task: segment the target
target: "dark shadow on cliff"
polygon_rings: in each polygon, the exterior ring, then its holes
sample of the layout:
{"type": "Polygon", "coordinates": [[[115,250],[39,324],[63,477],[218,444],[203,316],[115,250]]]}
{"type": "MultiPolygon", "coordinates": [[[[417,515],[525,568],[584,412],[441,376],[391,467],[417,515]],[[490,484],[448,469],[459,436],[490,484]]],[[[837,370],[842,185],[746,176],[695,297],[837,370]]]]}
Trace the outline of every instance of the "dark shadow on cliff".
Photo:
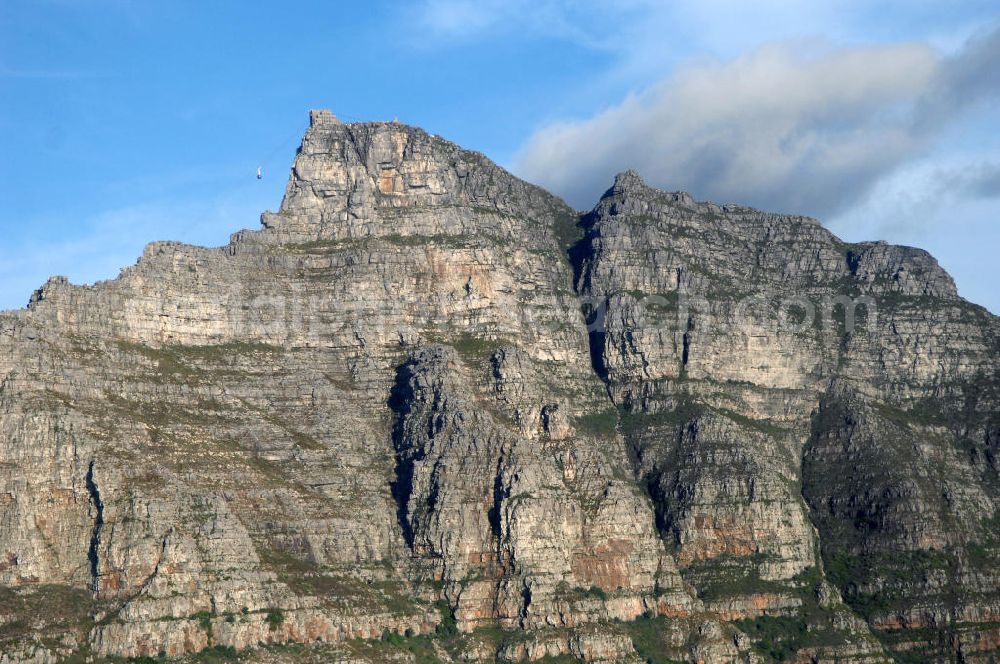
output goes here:
{"type": "Polygon", "coordinates": [[[104,520],[104,505],[94,477],[95,461],[91,460],[85,479],[85,484],[95,512],[94,521],[88,551],[88,558],[94,592],[99,591],[99,549],[104,520]]]}
{"type": "Polygon", "coordinates": [[[410,382],[412,374],[412,359],[397,367],[395,382],[391,390],[387,404],[394,415],[392,438],[395,455],[395,479],[390,483],[391,492],[396,504],[396,516],[407,545],[412,549],[414,541],[414,533],[408,518],[408,505],[413,489],[413,476],[415,463],[420,460],[415,452],[407,443],[405,428],[406,417],[410,411],[414,395],[410,382]]]}
{"type": "Polygon", "coordinates": [[[599,232],[595,229],[596,215],[593,211],[577,217],[571,241],[564,242],[565,254],[572,268],[574,292],[581,298],[581,310],[587,329],[591,368],[604,384],[608,383],[608,374],[604,361],[604,345],[605,341],[604,320],[607,310],[607,299],[602,297],[594,297],[591,293],[591,280],[590,267],[594,257],[594,242],[599,232]]]}

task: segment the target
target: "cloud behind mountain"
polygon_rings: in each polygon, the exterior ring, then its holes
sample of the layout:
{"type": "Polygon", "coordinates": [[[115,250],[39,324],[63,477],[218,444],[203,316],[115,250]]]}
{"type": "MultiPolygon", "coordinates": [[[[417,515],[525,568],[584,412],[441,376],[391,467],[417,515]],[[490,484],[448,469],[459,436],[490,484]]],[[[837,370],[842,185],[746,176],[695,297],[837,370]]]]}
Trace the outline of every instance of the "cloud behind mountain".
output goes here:
{"type": "Polygon", "coordinates": [[[971,39],[955,54],[944,57],[927,44],[919,42],[835,49],[804,41],[765,45],[735,59],[691,64],[589,118],[553,123],[537,131],[518,154],[514,166],[518,173],[563,195],[573,204],[585,207],[606,187],[615,172],[634,167],[654,186],[689,190],[702,199],[745,202],[769,209],[826,216],[841,212],[858,202],[882,176],[919,157],[940,133],[963,112],[1000,91],[995,68],[988,64],[1000,60],[1000,29],[971,39]]]}

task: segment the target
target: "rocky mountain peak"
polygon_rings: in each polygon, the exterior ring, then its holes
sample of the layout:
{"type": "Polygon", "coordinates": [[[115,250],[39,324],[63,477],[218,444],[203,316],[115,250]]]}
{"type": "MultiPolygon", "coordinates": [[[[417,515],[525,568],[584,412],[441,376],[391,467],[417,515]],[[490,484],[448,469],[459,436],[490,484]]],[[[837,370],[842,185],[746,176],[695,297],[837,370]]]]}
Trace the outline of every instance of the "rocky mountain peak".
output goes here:
{"type": "Polygon", "coordinates": [[[884,241],[859,243],[847,252],[847,261],[852,274],[864,284],[880,284],[887,290],[922,296],[946,298],[958,298],[958,291],[953,279],[927,251],[918,248],[888,244],[884,241]]]}
{"type": "Polygon", "coordinates": [[[515,178],[478,152],[469,151],[424,130],[396,122],[342,123],[328,111],[311,111],[311,123],[296,156],[280,210],[262,214],[262,223],[271,238],[284,242],[311,241],[398,233],[391,220],[402,214],[417,215],[444,209],[473,208],[524,218],[537,218],[557,209],[566,214],[573,214],[565,203],[541,189],[515,178]]]}
{"type": "Polygon", "coordinates": [[[629,191],[640,191],[648,186],[637,171],[630,169],[615,175],[613,186],[610,191],[616,194],[620,194],[629,191]]]}
{"type": "MultiPolygon", "coordinates": [[[[637,171],[630,169],[616,175],[611,188],[606,191],[599,202],[598,206],[605,202],[645,205],[649,203],[660,205],[666,203],[688,208],[696,208],[700,205],[707,205],[697,203],[689,193],[681,191],[669,192],[650,186],[637,171]]],[[[717,206],[706,204],[712,207],[717,206]]]]}

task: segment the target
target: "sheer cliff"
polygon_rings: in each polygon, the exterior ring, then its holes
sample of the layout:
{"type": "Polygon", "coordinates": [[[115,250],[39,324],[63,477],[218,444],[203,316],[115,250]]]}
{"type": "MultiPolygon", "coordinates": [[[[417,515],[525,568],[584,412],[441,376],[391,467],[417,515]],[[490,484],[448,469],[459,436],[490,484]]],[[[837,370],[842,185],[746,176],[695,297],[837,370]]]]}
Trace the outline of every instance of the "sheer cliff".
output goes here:
{"type": "Polygon", "coordinates": [[[115,280],[80,287],[54,277],[37,291],[25,309],[0,315],[0,663],[153,657],[264,661],[603,661],[608,662],[991,661],[1000,655],[1000,320],[959,297],[951,279],[925,251],[877,243],[845,244],[812,219],[708,203],[650,188],[633,172],[625,172],[585,215],[473,153],[415,128],[393,123],[343,124],[326,111],[313,111],[279,211],[263,213],[261,230],[237,232],[221,249],[155,242],[115,280]]]}

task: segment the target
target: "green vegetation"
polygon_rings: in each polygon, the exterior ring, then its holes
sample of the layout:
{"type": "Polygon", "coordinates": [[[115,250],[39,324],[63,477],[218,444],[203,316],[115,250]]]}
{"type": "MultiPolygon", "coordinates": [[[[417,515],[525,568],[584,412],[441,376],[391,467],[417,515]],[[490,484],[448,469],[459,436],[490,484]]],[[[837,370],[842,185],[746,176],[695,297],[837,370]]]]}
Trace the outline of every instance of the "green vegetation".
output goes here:
{"type": "MultiPolygon", "coordinates": [[[[391,234],[379,238],[390,243],[408,247],[428,245],[439,245],[451,248],[462,248],[476,246],[480,240],[474,236],[439,234],[427,236],[419,235],[405,235],[391,234]]],[[[496,214],[496,210],[490,210],[489,212],[496,214]]]]}
{"type": "Polygon", "coordinates": [[[282,354],[285,350],[279,346],[260,342],[231,341],[222,344],[208,345],[175,345],[165,346],[162,350],[191,359],[212,363],[222,363],[234,357],[249,356],[259,354],[282,354]]]}
{"type": "Polygon", "coordinates": [[[638,437],[648,432],[654,432],[658,429],[667,428],[671,429],[683,425],[700,416],[706,411],[707,407],[687,397],[682,397],[673,409],[649,413],[641,411],[623,411],[621,418],[621,432],[628,438],[638,437]]]}
{"type": "Polygon", "coordinates": [[[390,580],[368,582],[343,573],[337,573],[315,563],[283,550],[261,546],[258,551],[261,561],[276,572],[279,579],[297,593],[320,598],[331,604],[358,606],[371,610],[386,610],[399,615],[410,615],[417,611],[414,601],[401,589],[398,582],[390,580]]]}
{"type": "Polygon", "coordinates": [[[605,602],[608,598],[607,594],[600,586],[592,585],[588,588],[584,588],[580,587],[576,588],[577,591],[586,597],[594,598],[605,602]]]}
{"type": "Polygon", "coordinates": [[[754,646],[758,653],[774,661],[781,662],[786,660],[807,644],[809,633],[809,626],[803,618],[798,616],[791,617],[777,616],[762,616],[752,620],[736,621],[737,626],[754,640],[754,646]]]}
{"type": "Polygon", "coordinates": [[[634,648],[641,658],[648,664],[678,664],[681,660],[673,659],[667,654],[674,650],[671,643],[664,637],[668,632],[667,618],[661,617],[641,617],[624,625],[629,634],[634,648]]]}
{"type": "Polygon", "coordinates": [[[907,586],[915,579],[921,578],[935,570],[952,570],[956,564],[953,554],[931,550],[919,550],[872,554],[864,557],[851,555],[843,552],[825,553],[824,560],[829,580],[840,588],[846,603],[854,610],[867,619],[905,602],[908,595],[907,586]]]}
{"type": "Polygon", "coordinates": [[[557,241],[564,255],[567,255],[575,245],[585,238],[586,232],[580,222],[580,218],[576,214],[569,211],[561,211],[555,214],[553,225],[553,231],[557,241]]]}
{"type": "Polygon", "coordinates": [[[925,404],[919,405],[909,410],[905,410],[885,403],[872,402],[871,406],[877,415],[895,425],[905,429],[924,427],[941,426],[944,422],[940,415],[925,404]]]}
{"type": "Polygon", "coordinates": [[[132,342],[118,341],[115,346],[124,353],[143,356],[152,366],[152,372],[144,377],[160,384],[179,383],[194,385],[207,383],[212,372],[227,368],[237,361],[263,354],[273,355],[285,352],[281,347],[259,342],[230,341],[226,343],[211,345],[168,345],[157,347],[132,342]]]}
{"type": "Polygon", "coordinates": [[[716,412],[736,422],[742,426],[748,428],[753,429],[770,436],[781,436],[785,434],[786,430],[766,420],[754,419],[728,409],[720,408],[716,408],[716,412]]]}
{"type": "Polygon", "coordinates": [[[622,410],[619,429],[626,439],[633,453],[640,455],[651,449],[662,449],[665,444],[672,444],[681,428],[702,416],[713,413],[731,420],[740,426],[773,437],[781,437],[788,434],[786,429],[769,421],[751,418],[730,409],[710,406],[687,395],[681,395],[673,409],[649,413],[641,411],[622,410]]]}
{"type": "Polygon", "coordinates": [[[613,408],[594,413],[589,413],[575,418],[574,423],[577,429],[584,433],[596,436],[609,438],[615,435],[618,422],[618,411],[613,408]]]}
{"type": "Polygon", "coordinates": [[[211,636],[212,632],[212,614],[207,611],[201,611],[191,617],[198,621],[200,627],[211,636]]]}
{"type": "Polygon", "coordinates": [[[435,653],[432,638],[426,635],[412,636],[402,636],[393,632],[385,632],[380,639],[356,639],[347,643],[350,650],[367,661],[395,661],[401,652],[408,653],[413,664],[438,664],[440,660],[435,653]]]}
{"type": "Polygon", "coordinates": [[[280,608],[267,608],[266,613],[265,622],[271,631],[275,631],[280,628],[284,621],[284,615],[280,608]]]}
{"type": "Polygon", "coordinates": [[[239,657],[237,651],[231,646],[216,645],[204,649],[193,657],[193,661],[208,664],[212,664],[224,662],[231,662],[238,661],[239,657]]]}
{"type": "Polygon", "coordinates": [[[141,355],[154,364],[156,374],[161,381],[182,382],[194,382],[198,372],[166,347],[155,348],[147,345],[122,341],[118,341],[117,345],[120,350],[126,353],[141,355]]]}
{"type": "Polygon", "coordinates": [[[993,515],[982,519],[981,523],[981,527],[986,536],[985,543],[989,546],[993,547],[1000,546],[1000,510],[997,510],[993,515]]]}
{"type": "Polygon", "coordinates": [[[215,400],[200,400],[191,405],[172,404],[165,401],[143,401],[128,399],[106,391],[104,403],[107,408],[107,415],[112,417],[120,415],[141,422],[148,427],[150,439],[155,443],[163,441],[175,441],[175,432],[186,427],[204,428],[218,424],[224,412],[224,407],[215,400]]]}
{"type": "Polygon", "coordinates": [[[87,590],[63,585],[47,584],[20,588],[0,587],[0,608],[14,618],[0,623],[0,652],[5,642],[16,642],[35,633],[56,633],[60,631],[81,631],[85,633],[93,623],[90,614],[100,606],[87,590]]]}
{"type": "Polygon", "coordinates": [[[715,558],[696,562],[683,571],[684,578],[694,585],[701,599],[709,601],[756,594],[788,592],[789,588],[787,584],[761,579],[757,569],[768,557],[764,554],[755,554],[745,557],[722,556],[715,558]]]}
{"type": "Polygon", "coordinates": [[[446,600],[443,599],[438,601],[436,605],[441,615],[441,621],[437,627],[436,631],[439,636],[446,638],[454,636],[458,633],[457,623],[453,612],[446,600]]]}
{"type": "Polygon", "coordinates": [[[464,358],[475,360],[485,360],[489,358],[497,347],[502,344],[502,342],[472,335],[464,332],[461,332],[451,337],[446,341],[442,342],[452,346],[464,358]]]}
{"type": "MultiPolygon", "coordinates": [[[[87,660],[97,663],[113,664],[119,662],[126,662],[130,664],[163,664],[169,661],[179,661],[188,664],[222,664],[230,662],[238,662],[242,660],[240,653],[230,646],[215,645],[209,646],[198,652],[184,656],[178,660],[167,657],[162,653],[156,657],[146,656],[140,656],[124,659],[112,657],[95,660],[87,660]]],[[[68,664],[65,660],[61,664],[68,664]]]]}
{"type": "Polygon", "coordinates": [[[755,650],[769,661],[782,662],[792,658],[801,648],[830,646],[843,643],[845,636],[836,609],[823,608],[818,603],[817,592],[822,581],[822,575],[818,567],[811,567],[801,572],[792,580],[795,587],[790,591],[798,596],[803,604],[793,615],[775,616],[768,615],[734,622],[736,626],[753,640],[755,650]]]}

